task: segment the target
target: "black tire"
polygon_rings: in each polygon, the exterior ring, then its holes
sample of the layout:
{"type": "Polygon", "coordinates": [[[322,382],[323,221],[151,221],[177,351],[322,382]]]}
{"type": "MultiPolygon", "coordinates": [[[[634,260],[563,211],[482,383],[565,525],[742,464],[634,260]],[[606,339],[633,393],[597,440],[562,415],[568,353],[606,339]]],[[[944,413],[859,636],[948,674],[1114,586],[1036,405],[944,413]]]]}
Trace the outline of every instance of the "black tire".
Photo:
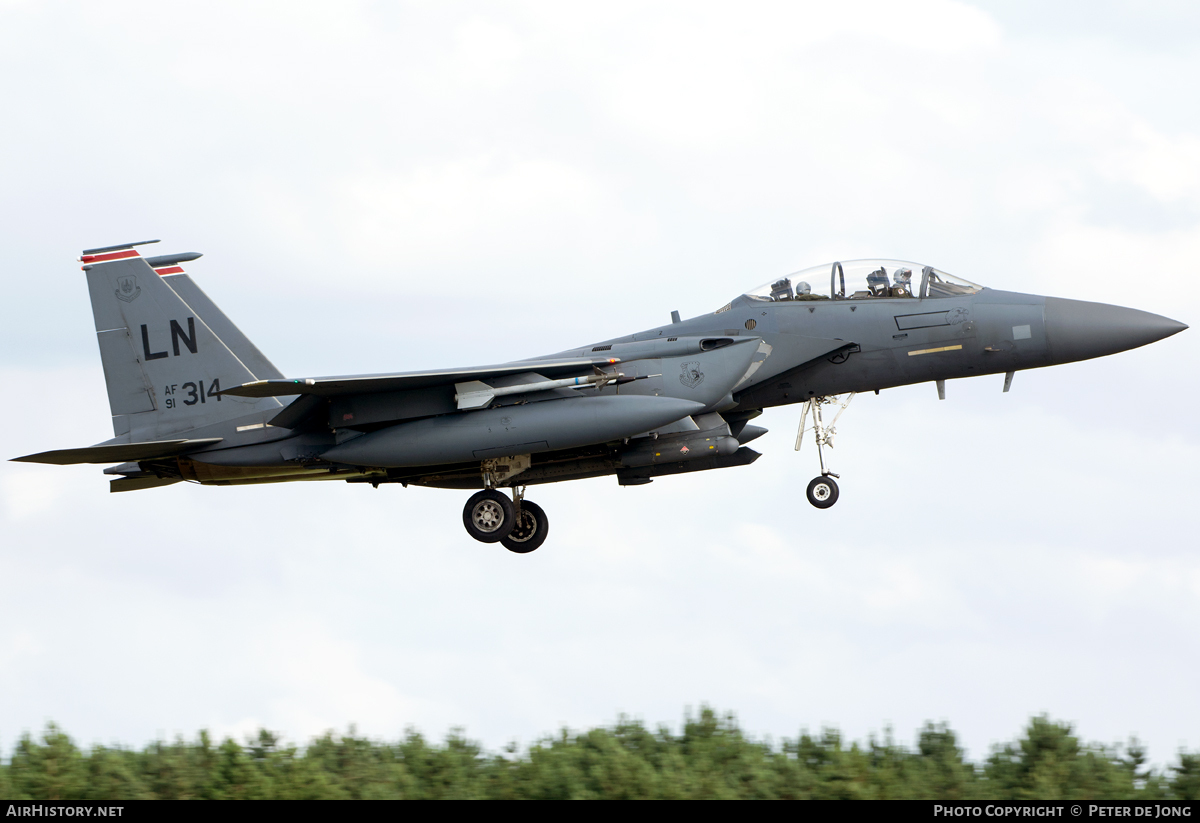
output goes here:
{"type": "Polygon", "coordinates": [[[528,501],[522,501],[521,517],[509,534],[499,542],[510,551],[517,553],[528,553],[534,551],[544,543],[548,534],[548,519],[543,509],[536,504],[528,501]]]}
{"type": "Polygon", "coordinates": [[[509,534],[516,522],[514,505],[506,495],[496,490],[484,490],[473,495],[467,502],[463,511],[463,520],[465,528],[472,537],[480,542],[491,543],[499,542],[509,534]]]}
{"type": "Polygon", "coordinates": [[[832,477],[820,476],[812,480],[808,486],[806,493],[809,501],[815,508],[826,509],[832,506],[837,502],[839,495],[839,487],[832,477]]]}

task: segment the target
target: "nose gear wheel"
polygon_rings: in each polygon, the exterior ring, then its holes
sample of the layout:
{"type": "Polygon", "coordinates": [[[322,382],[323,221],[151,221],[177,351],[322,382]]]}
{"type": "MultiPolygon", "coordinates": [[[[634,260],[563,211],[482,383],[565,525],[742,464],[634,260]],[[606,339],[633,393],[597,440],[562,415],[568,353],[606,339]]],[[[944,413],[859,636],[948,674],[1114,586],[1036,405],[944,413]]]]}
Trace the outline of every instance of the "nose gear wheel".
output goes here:
{"type": "Polygon", "coordinates": [[[806,495],[810,503],[815,507],[823,509],[828,508],[835,504],[839,496],[839,489],[837,483],[829,476],[820,476],[812,480],[807,487],[806,495]]]}

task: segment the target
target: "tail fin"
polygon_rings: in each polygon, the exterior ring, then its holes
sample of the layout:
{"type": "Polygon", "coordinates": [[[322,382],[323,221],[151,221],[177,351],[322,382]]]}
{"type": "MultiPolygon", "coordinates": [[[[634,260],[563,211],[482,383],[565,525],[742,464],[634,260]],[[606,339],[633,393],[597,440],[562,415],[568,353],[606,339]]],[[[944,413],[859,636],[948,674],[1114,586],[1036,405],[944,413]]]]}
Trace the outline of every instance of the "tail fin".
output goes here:
{"type": "Polygon", "coordinates": [[[147,259],[141,257],[132,244],[85,251],[80,260],[84,262],[116,436],[129,435],[133,441],[146,441],[260,413],[276,413],[280,403],[218,396],[219,389],[258,379],[258,375],[215,333],[200,311],[226,332],[235,331],[238,347],[262,370],[277,371],[189,279],[175,282],[204,308],[197,310],[168,284],[162,275],[183,274],[177,263],[200,255],[176,255],[147,259]]]}
{"type": "MultiPolygon", "coordinates": [[[[179,266],[154,267],[170,287],[204,322],[257,379],[283,379],[284,375],[273,364],[217,306],[179,266]],[[177,273],[163,275],[169,270],[177,273]]],[[[163,258],[149,258],[148,262],[152,266],[163,258]]],[[[197,254],[192,259],[201,255],[197,254]]]]}

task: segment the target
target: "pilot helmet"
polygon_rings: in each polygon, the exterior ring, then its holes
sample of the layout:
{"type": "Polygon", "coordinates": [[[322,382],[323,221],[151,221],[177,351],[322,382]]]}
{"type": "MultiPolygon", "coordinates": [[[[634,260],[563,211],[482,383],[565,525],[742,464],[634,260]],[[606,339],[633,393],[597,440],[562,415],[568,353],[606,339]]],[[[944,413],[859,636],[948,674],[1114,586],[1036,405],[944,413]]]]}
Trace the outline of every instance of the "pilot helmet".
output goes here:
{"type": "Polygon", "coordinates": [[[807,295],[811,293],[811,287],[809,283],[805,281],[799,281],[795,286],[795,294],[800,295],[807,295]]]}
{"type": "Polygon", "coordinates": [[[893,275],[896,284],[907,283],[911,280],[912,274],[911,269],[906,268],[902,268],[895,271],[893,275]]]}

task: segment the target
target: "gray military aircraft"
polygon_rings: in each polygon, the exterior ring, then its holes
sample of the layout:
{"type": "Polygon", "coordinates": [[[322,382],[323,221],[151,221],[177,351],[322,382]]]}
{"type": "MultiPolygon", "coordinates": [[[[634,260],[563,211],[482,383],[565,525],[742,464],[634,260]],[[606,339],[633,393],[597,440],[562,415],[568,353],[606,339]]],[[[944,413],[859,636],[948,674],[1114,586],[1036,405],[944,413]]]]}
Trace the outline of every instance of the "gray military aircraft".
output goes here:
{"type": "Polygon", "coordinates": [[[114,428],[114,438],[89,447],[44,452],[14,459],[50,464],[110,463],[111,491],[125,492],[189,481],[209,486],[315,480],[477,489],[464,506],[463,522],[471,537],[525,554],[541,546],[549,532],[547,514],[524,496],[526,486],[609,475],[625,486],[649,483],[660,476],[748,465],[761,455],[744,445],[767,431],[750,423],[767,407],[804,403],[796,442],[812,430],[822,471],[806,489],[809,502],[823,510],[838,501],[839,488],[824,459],[837,418],[825,424],[822,407],[840,405],[839,416],[856,393],[934,380],[943,399],[947,379],[1003,373],[1006,393],[1016,371],[1100,357],[1151,343],[1188,328],[1178,321],[1125,307],[988,289],[932,267],[898,261],[858,260],[805,269],[743,294],[714,312],[648,330],[531,359],[478,367],[351,376],[285,378],[181,268],[200,253],[142,257],[136,248],[158,240],[86,250],[83,256],[114,428]]]}

